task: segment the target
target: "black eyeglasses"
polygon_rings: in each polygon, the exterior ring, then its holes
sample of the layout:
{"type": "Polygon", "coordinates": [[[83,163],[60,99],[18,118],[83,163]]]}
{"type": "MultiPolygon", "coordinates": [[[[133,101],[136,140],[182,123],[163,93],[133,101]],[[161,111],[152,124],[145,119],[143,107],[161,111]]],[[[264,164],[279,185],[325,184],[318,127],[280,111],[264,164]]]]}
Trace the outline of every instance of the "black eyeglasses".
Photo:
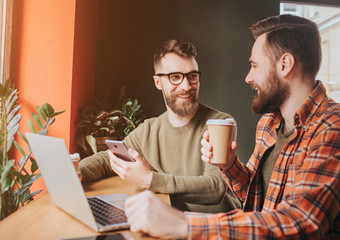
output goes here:
{"type": "Polygon", "coordinates": [[[167,73],[169,74],[159,73],[155,75],[160,77],[163,76],[167,76],[171,84],[176,85],[178,85],[182,83],[185,76],[190,84],[194,84],[198,82],[200,78],[201,72],[197,71],[191,71],[193,72],[185,73],[177,72],[167,73]]]}

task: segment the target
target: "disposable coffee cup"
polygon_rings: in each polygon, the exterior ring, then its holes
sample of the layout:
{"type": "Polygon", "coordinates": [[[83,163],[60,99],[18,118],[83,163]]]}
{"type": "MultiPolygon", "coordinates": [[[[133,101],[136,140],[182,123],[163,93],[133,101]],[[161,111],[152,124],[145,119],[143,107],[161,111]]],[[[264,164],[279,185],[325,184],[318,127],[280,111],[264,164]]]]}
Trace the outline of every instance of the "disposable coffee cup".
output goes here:
{"type": "Polygon", "coordinates": [[[235,124],[234,120],[231,118],[227,118],[229,119],[210,119],[206,122],[209,134],[209,141],[213,148],[213,155],[211,161],[211,163],[215,163],[222,164],[226,163],[227,161],[231,146],[231,143],[233,139],[233,132],[235,124]]]}
{"type": "Polygon", "coordinates": [[[78,170],[79,163],[80,161],[80,157],[79,153],[73,153],[75,154],[70,154],[70,157],[74,166],[76,170],[77,172],[78,170]]]}

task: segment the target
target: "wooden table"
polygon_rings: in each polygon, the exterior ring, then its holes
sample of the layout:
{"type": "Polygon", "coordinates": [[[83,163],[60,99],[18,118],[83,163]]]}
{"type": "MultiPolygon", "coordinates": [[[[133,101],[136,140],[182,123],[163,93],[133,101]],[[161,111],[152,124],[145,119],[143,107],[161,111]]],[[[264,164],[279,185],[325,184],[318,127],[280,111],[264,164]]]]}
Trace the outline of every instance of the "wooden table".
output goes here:
{"type": "MultiPolygon", "coordinates": [[[[25,239],[46,240],[51,239],[83,237],[87,236],[102,235],[96,232],[63,211],[54,205],[48,193],[44,193],[39,197],[0,222],[0,239],[8,240],[17,239],[25,239]]],[[[105,179],[96,182],[83,184],[83,186],[87,196],[99,195],[117,193],[124,193],[129,195],[133,195],[144,190],[140,188],[127,183],[122,180],[117,176],[105,179]]],[[[152,238],[144,235],[131,232],[128,230],[123,231],[115,231],[136,239],[152,239],[152,238]]],[[[169,203],[169,199],[168,195],[161,194],[157,194],[161,199],[168,203],[169,203]]]]}

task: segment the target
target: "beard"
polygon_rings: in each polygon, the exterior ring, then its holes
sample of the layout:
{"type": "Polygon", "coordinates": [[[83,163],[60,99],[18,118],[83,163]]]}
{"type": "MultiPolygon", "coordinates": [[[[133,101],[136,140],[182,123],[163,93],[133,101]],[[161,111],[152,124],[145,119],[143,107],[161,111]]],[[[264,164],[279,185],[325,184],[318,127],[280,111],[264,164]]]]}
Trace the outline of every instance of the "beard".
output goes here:
{"type": "Polygon", "coordinates": [[[278,76],[276,72],[271,71],[268,76],[263,85],[262,88],[256,84],[252,84],[250,88],[259,90],[258,95],[254,97],[252,107],[254,114],[275,113],[279,111],[279,108],[283,103],[290,95],[290,90],[288,84],[282,81],[278,76]]]}
{"type": "Polygon", "coordinates": [[[197,110],[198,102],[198,93],[196,89],[192,89],[188,91],[174,91],[169,93],[171,94],[167,95],[164,91],[163,93],[166,104],[174,113],[180,116],[185,116],[193,114],[197,110]],[[182,95],[185,94],[190,94],[191,100],[186,102],[181,103],[177,103],[176,99],[178,95],[182,95]]]}

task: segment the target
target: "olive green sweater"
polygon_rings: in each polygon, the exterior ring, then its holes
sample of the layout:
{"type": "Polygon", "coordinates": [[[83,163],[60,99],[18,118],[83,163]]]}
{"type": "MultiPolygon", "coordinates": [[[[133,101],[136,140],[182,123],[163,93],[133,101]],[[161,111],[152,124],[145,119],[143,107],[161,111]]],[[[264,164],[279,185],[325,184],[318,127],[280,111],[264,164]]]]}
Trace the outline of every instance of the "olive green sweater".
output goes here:
{"type": "MultiPolygon", "coordinates": [[[[183,211],[212,212],[212,213],[229,211],[241,207],[240,203],[232,193],[227,190],[228,188],[218,168],[209,164],[204,163],[201,159],[200,144],[203,133],[206,129],[206,120],[212,118],[226,118],[231,116],[201,104],[196,114],[189,123],[182,127],[173,127],[169,121],[166,112],[156,118],[152,118],[147,120],[125,138],[124,141],[127,146],[134,149],[141,154],[153,170],[153,175],[149,190],[166,194],[170,194],[171,204],[175,207],[183,211]]],[[[84,181],[97,179],[114,174],[109,164],[108,154],[105,151],[84,159],[80,162],[79,167],[82,173],[84,181]]]]}

